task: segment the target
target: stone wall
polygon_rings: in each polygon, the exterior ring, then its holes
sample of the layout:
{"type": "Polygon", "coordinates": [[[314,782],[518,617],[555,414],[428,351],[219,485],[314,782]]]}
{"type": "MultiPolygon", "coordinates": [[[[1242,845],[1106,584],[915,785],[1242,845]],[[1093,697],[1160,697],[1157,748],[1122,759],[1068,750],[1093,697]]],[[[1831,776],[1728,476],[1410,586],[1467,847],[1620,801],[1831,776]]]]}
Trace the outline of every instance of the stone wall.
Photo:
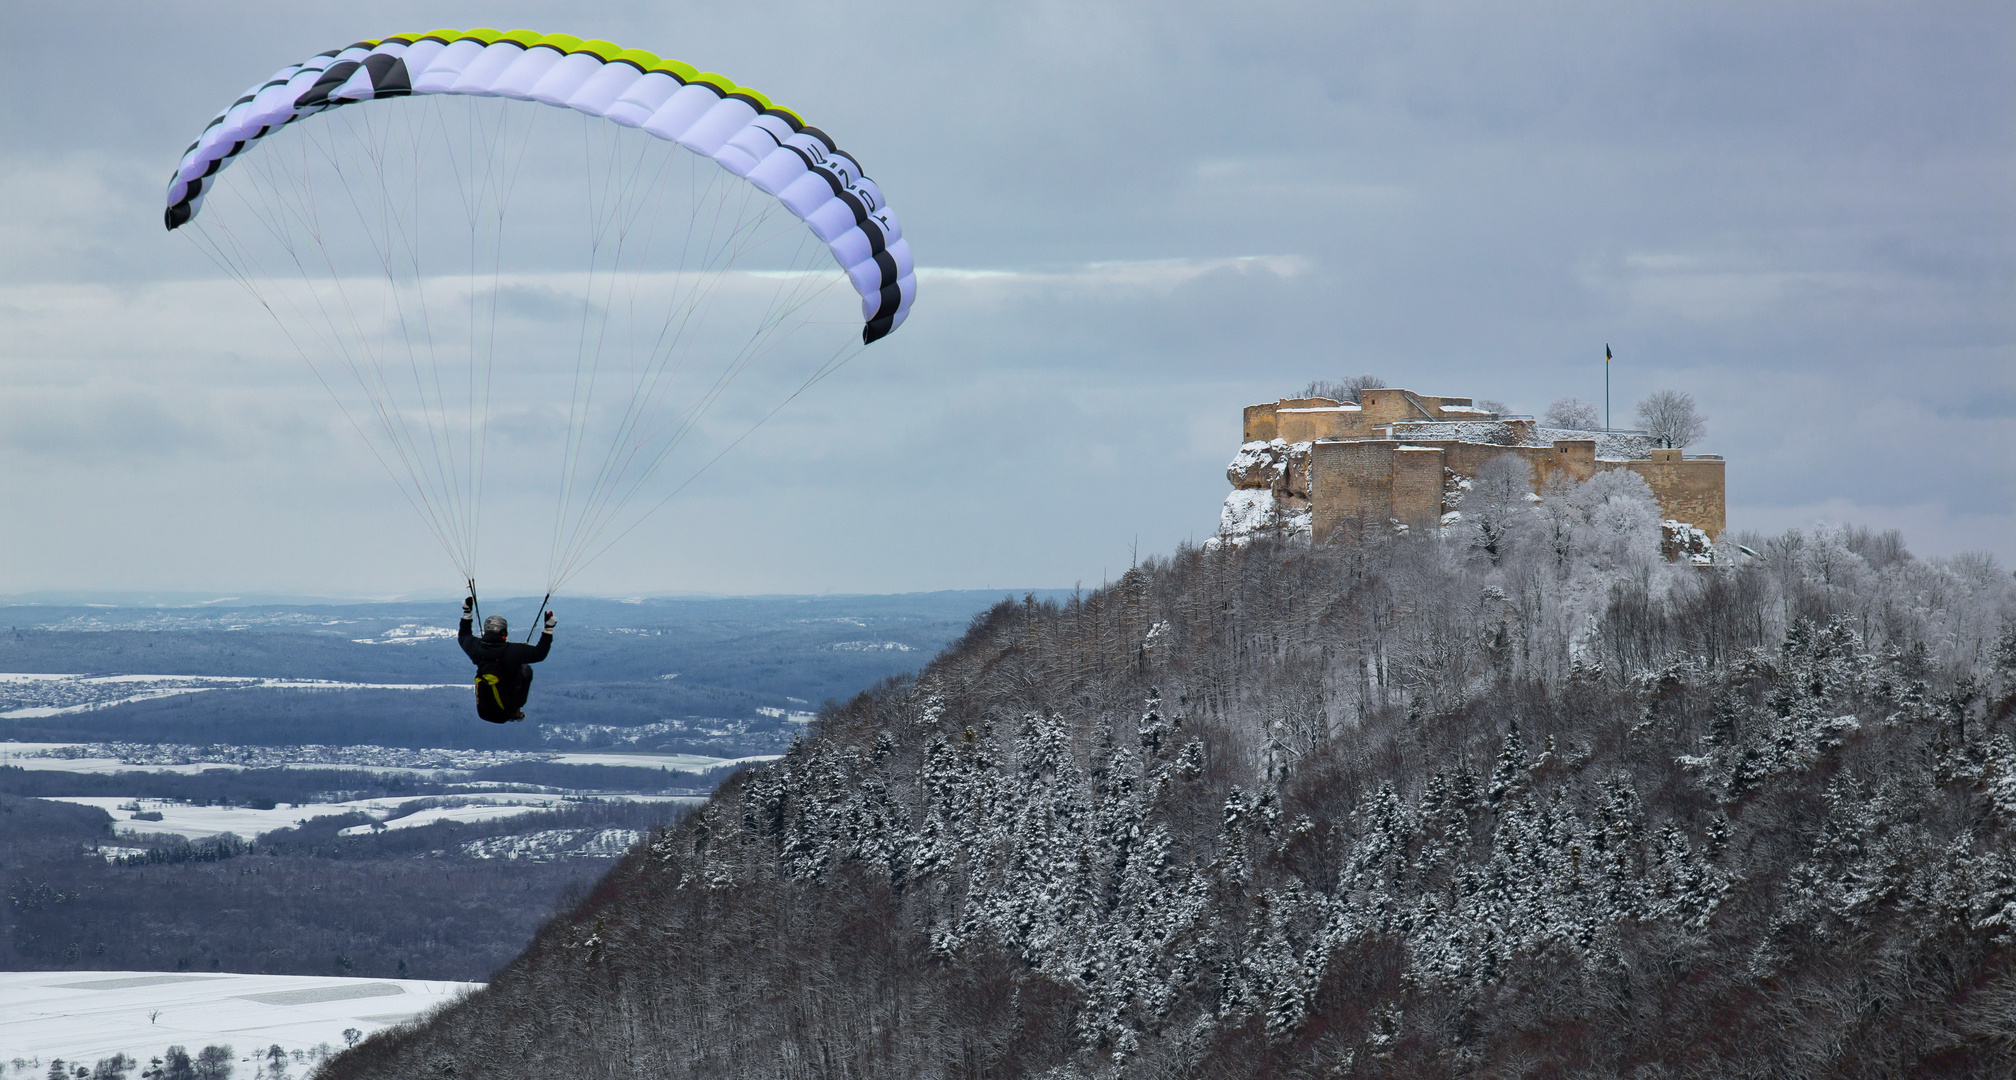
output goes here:
{"type": "Polygon", "coordinates": [[[1612,467],[1626,467],[1644,478],[1658,500],[1666,518],[1691,524],[1716,538],[1726,529],[1725,462],[1719,458],[1685,458],[1680,449],[1653,449],[1650,460],[1603,464],[1612,467]]]}
{"type": "Polygon", "coordinates": [[[1522,457],[1533,468],[1536,485],[1544,485],[1551,474],[1563,470],[1577,481],[1586,480],[1596,470],[1594,444],[1588,440],[1565,440],[1546,446],[1504,446],[1466,442],[1438,441],[1413,444],[1438,446],[1444,450],[1446,468],[1465,477],[1474,476],[1486,462],[1508,453],[1522,457]]]}
{"type": "Polygon", "coordinates": [[[1346,404],[1328,404],[1281,409],[1274,415],[1279,437],[1290,444],[1315,441],[1319,439],[1357,437],[1367,430],[1361,406],[1346,404]]]}
{"type": "MultiPolygon", "coordinates": [[[[1291,443],[1314,440],[1304,437],[1288,438],[1281,433],[1278,414],[1285,409],[1291,413],[1291,426],[1297,425],[1296,415],[1311,411],[1322,412],[1334,409],[1357,411],[1357,406],[1346,406],[1329,398],[1285,398],[1278,401],[1248,406],[1244,411],[1243,443],[1268,442],[1278,439],[1291,443]]],[[[1315,437],[1330,437],[1337,433],[1327,428],[1315,437]]]]}
{"type": "Polygon", "coordinates": [[[1718,537],[1727,525],[1724,495],[1725,464],[1721,459],[1684,458],[1678,450],[1655,450],[1651,460],[1617,461],[1596,459],[1594,440],[1560,440],[1548,447],[1505,446],[1447,441],[1404,443],[1392,440],[1318,441],[1311,446],[1308,469],[1314,537],[1324,540],[1343,522],[1397,522],[1416,528],[1432,526],[1449,507],[1443,505],[1444,471],[1462,477],[1474,476],[1485,463],[1507,453],[1524,458],[1534,470],[1536,486],[1543,487],[1556,471],[1582,482],[1601,470],[1628,468],[1645,479],[1666,518],[1685,522],[1718,537]]]}
{"type": "Polygon", "coordinates": [[[1322,442],[1313,445],[1309,469],[1312,498],[1312,531],[1317,540],[1327,539],[1345,522],[1369,521],[1382,523],[1395,517],[1392,493],[1394,443],[1362,442],[1322,442]]]}
{"type": "Polygon", "coordinates": [[[1291,444],[1326,439],[1374,438],[1385,434],[1379,429],[1401,422],[1448,422],[1490,420],[1495,415],[1475,408],[1468,398],[1423,396],[1400,389],[1385,388],[1361,390],[1361,404],[1352,405],[1325,398],[1286,398],[1278,401],[1249,406],[1244,411],[1243,442],[1268,442],[1277,438],[1291,444]]]}
{"type": "Polygon", "coordinates": [[[1368,426],[1380,426],[1398,422],[1455,419],[1488,419],[1494,414],[1475,410],[1469,398],[1438,397],[1416,394],[1401,388],[1376,388],[1360,391],[1362,415],[1368,426]]]}
{"type": "Polygon", "coordinates": [[[1392,483],[1393,517],[1411,528],[1432,528],[1438,525],[1443,512],[1444,480],[1444,452],[1436,447],[1401,444],[1393,449],[1393,478],[1392,483]]]}

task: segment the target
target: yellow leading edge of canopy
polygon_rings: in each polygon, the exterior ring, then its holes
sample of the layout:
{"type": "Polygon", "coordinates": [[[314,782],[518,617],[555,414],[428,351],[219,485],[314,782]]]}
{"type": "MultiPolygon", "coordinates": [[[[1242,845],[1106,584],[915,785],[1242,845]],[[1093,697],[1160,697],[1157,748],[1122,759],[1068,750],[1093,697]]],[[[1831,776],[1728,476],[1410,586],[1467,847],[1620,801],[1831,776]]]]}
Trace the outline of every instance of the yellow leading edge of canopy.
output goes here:
{"type": "Polygon", "coordinates": [[[763,93],[713,72],[701,72],[691,65],[641,49],[625,49],[612,42],[601,39],[584,40],[569,34],[546,34],[524,29],[501,31],[489,28],[463,30],[444,28],[423,33],[401,34],[382,39],[367,39],[361,43],[375,48],[386,42],[412,43],[429,38],[451,44],[458,41],[475,40],[487,44],[508,41],[529,49],[538,45],[553,48],[565,55],[588,53],[608,62],[628,62],[640,67],[646,74],[657,72],[668,74],[683,84],[699,83],[710,86],[724,97],[740,94],[755,100],[761,110],[771,110],[787,114],[802,127],[807,122],[796,111],[774,103],[763,93]]]}

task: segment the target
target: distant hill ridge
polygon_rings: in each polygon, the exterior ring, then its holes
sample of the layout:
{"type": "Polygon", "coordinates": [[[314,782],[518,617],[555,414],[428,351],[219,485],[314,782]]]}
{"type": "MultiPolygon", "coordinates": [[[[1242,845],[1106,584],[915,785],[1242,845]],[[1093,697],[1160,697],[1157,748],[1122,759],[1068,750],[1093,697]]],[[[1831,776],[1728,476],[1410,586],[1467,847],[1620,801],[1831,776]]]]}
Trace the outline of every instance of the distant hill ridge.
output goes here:
{"type": "MultiPolygon", "coordinates": [[[[460,602],[417,604],[0,607],[0,673],[18,673],[319,679],[368,684],[455,684],[465,688],[397,693],[362,690],[310,694],[257,688],[125,704],[62,716],[7,715],[25,706],[52,704],[0,686],[0,739],[49,742],[143,740],[279,745],[298,743],[370,743],[414,747],[537,747],[538,732],[475,722],[467,689],[470,666],[452,639],[460,602]]],[[[796,596],[626,601],[579,598],[559,604],[560,626],[554,654],[540,666],[533,723],[639,726],[692,718],[738,718],[775,731],[795,729],[782,718],[919,665],[1004,593],[967,591],[873,596],[796,596]]],[[[718,757],[773,752],[768,742],[758,746],[692,745],[690,750],[718,757]]],[[[538,602],[492,601],[512,618],[529,617],[538,602]]]]}
{"type": "Polygon", "coordinates": [[[2016,1068],[2016,581],[1987,559],[1871,558],[1852,531],[1773,537],[1755,561],[1700,570],[1648,559],[1492,560],[1405,533],[1313,548],[1268,540],[1152,561],[1082,599],[998,604],[914,679],[896,678],[821,716],[814,734],[780,761],[732,781],[702,812],[633,850],[577,908],[555,919],[486,989],[421,1025],[376,1036],[326,1065],[320,1077],[1046,1077],[2006,1075],[2016,1068]]]}

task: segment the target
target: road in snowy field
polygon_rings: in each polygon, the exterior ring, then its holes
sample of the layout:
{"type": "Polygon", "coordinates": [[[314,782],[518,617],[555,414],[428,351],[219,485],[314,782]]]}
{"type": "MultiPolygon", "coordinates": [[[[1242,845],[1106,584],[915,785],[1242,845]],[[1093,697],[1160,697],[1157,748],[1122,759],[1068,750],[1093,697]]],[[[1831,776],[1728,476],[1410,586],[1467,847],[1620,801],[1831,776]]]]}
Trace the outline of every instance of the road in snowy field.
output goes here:
{"type": "MultiPolygon", "coordinates": [[[[483,984],[410,980],[231,974],[167,974],[156,972],[54,971],[0,973],[0,1063],[16,1058],[39,1058],[44,1065],[56,1057],[85,1066],[122,1052],[144,1064],[171,1045],[184,1045],[193,1056],[206,1045],[230,1045],[239,1061],[264,1065],[261,1055],[276,1044],[288,1052],[344,1047],[343,1031],[354,1028],[367,1035],[410,1018],[483,984]]],[[[249,1075],[255,1068],[242,1064],[238,1075],[249,1075]]]]}

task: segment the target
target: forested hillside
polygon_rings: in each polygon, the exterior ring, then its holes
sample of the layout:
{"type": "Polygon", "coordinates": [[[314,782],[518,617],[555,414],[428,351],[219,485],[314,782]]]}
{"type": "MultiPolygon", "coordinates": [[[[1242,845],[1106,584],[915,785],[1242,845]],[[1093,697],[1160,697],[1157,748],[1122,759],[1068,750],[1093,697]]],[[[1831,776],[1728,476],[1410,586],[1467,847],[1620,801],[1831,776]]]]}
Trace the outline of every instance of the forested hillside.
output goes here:
{"type": "Polygon", "coordinates": [[[916,678],[893,680],[828,713],[785,759],[732,781],[706,809],[637,848],[478,994],[418,1027],[378,1035],[326,1066],[323,1077],[535,1077],[1988,1076],[2016,1071],[2016,581],[1987,559],[1913,560],[1894,539],[1848,530],[1758,540],[1707,569],[1663,563],[1642,492],[1593,484],[1465,508],[1470,521],[1442,538],[1373,530],[1347,544],[1183,550],[1080,599],[1000,604],[916,678]]]}

